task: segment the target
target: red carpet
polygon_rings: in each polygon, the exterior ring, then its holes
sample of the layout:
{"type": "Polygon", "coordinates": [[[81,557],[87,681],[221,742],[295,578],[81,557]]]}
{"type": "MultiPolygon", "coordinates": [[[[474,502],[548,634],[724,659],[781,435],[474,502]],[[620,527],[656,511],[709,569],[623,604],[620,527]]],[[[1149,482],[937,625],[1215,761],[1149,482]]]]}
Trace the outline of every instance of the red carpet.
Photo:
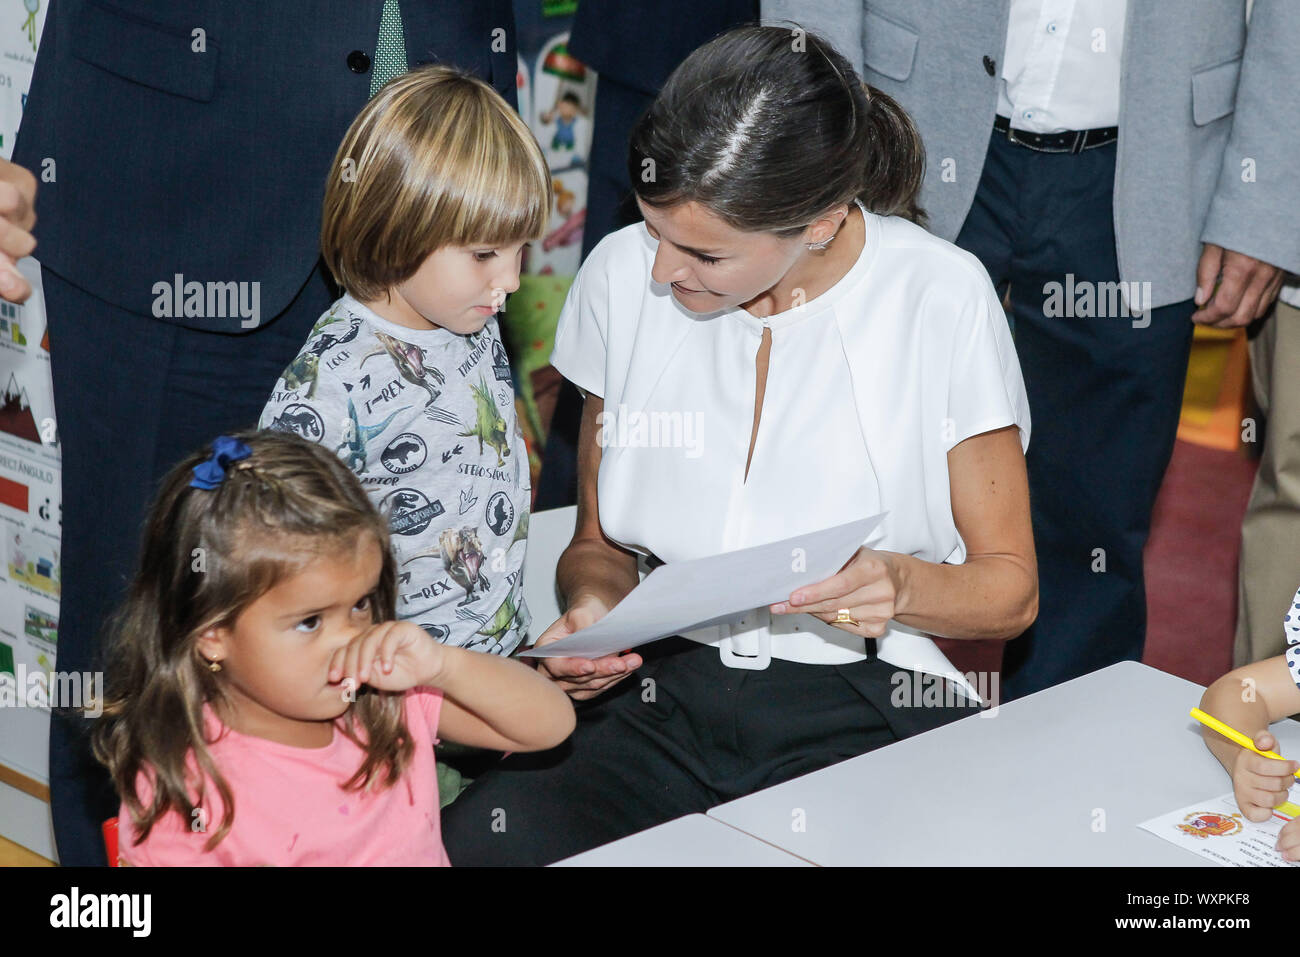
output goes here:
{"type": "Polygon", "coordinates": [[[1241,524],[1258,463],[1240,455],[1178,441],[1157,502],[1145,556],[1148,608],[1148,628],[1144,663],[1201,684],[1208,684],[1231,669],[1231,652],[1236,619],[1237,571],[1241,524]]]}
{"type": "MultiPolygon", "coordinates": [[[[1243,456],[1178,441],[1155,508],[1151,535],[1145,553],[1148,623],[1144,663],[1201,684],[1208,684],[1229,670],[1236,616],[1237,570],[1241,524],[1257,465],[1243,456]]],[[[1000,668],[1002,642],[937,640],[959,671],[986,671],[1000,668]]]]}

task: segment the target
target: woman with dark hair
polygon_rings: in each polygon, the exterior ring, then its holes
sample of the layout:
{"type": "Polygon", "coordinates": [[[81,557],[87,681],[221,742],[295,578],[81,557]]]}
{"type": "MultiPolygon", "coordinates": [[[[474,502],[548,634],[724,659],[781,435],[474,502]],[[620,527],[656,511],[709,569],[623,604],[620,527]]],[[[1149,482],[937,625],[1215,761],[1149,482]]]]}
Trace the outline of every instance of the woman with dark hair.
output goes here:
{"type": "Polygon", "coordinates": [[[784,539],[883,511],[888,516],[839,573],[731,624],[702,628],[618,657],[544,659],[541,667],[583,705],[575,736],[555,751],[509,758],[480,779],[448,810],[444,832],[452,863],[546,863],[802,774],[971,713],[979,698],[967,676],[959,676],[929,636],[1009,639],[1036,616],[1037,587],[1024,458],[1030,422],[1021,375],[1000,301],[977,259],[916,225],[924,153],[911,121],[891,99],[865,86],[827,42],[800,30],[755,26],[732,30],[696,51],[677,69],[633,132],[628,165],[645,222],[607,236],[583,265],[561,314],[553,363],[584,392],[577,529],[556,570],[568,612],[537,639],[546,644],[598,621],[639,582],[639,569],[784,539]],[[645,430],[645,422],[681,423],[678,442],[645,430]]]}

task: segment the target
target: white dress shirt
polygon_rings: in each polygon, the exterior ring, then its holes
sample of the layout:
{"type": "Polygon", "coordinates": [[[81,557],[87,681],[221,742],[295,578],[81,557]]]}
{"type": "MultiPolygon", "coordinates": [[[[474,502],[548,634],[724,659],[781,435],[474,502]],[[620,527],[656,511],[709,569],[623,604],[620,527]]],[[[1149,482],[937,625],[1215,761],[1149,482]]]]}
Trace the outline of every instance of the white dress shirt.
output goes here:
{"type": "Polygon", "coordinates": [[[1012,0],[1000,76],[998,114],[1009,118],[1013,129],[1043,133],[1117,126],[1118,120],[1123,39],[1127,0],[1012,0]]]}
{"type": "MultiPolygon", "coordinates": [[[[552,363],[580,389],[603,397],[605,414],[676,413],[693,423],[694,447],[606,444],[598,475],[599,516],[605,535],[631,549],[671,563],[775,541],[887,511],[887,518],[864,544],[937,562],[963,563],[966,551],[952,516],[946,452],[967,437],[1015,423],[1027,448],[1030,418],[1020,369],[1001,303],[978,259],[904,220],[864,213],[866,242],[857,262],[831,289],[800,307],[760,320],[739,307],[701,316],[686,310],[650,275],[657,243],[639,223],[605,237],[582,265],[560,314],[552,363]],[[748,475],[744,474],[754,414],[756,358],[765,326],[773,335],[762,415],[748,475]]],[[[699,629],[686,637],[718,646],[722,660],[732,667],[763,668],[771,658],[837,665],[865,658],[865,640],[805,614],[771,616],[764,606],[736,624],[699,629]]],[[[952,666],[929,637],[894,621],[876,645],[879,657],[904,669],[951,675],[952,666]]]]}

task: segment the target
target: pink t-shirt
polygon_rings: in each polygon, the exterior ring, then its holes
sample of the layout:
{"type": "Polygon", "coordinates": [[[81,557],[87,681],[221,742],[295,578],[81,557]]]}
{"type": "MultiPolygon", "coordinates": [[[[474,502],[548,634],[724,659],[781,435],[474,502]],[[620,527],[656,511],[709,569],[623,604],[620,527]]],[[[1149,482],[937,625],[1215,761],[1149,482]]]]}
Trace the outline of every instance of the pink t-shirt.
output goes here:
{"type": "MultiPolygon", "coordinates": [[[[238,733],[221,725],[209,706],[204,705],[210,740],[219,729],[225,732],[208,749],[234,795],[235,815],[230,832],[211,852],[202,847],[220,823],[224,810],[217,790],[208,782],[204,821],[208,832],[191,830],[191,822],[174,810],[157,821],[144,843],[133,847],[135,832],[125,803],[119,810],[119,855],[121,863],[136,866],[450,866],[441,840],[438,790],[434,748],[443,693],[433,688],[414,688],[405,694],[405,717],[415,750],[403,778],[390,787],[363,792],[341,788],[363,763],[364,751],[336,728],[332,743],[321,749],[300,748],[238,733]]],[[[144,773],[137,778],[138,795],[147,806],[153,794],[144,773]]]]}

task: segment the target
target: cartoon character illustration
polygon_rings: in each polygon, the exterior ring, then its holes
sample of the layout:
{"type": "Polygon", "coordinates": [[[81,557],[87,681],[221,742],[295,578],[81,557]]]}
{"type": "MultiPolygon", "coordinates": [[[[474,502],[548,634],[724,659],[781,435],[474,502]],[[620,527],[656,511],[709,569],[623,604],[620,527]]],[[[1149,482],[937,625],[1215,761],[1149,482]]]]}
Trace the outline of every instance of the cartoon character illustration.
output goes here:
{"type": "Polygon", "coordinates": [[[481,569],[485,559],[476,529],[470,525],[458,529],[445,529],[440,533],[439,540],[444,563],[451,578],[466,589],[466,597],[459,604],[464,605],[478,600],[480,596],[474,594],[475,587],[485,590],[491,586],[481,569]]]}
{"type": "Polygon", "coordinates": [[[575,150],[576,144],[575,129],[578,117],[585,114],[580,98],[572,89],[562,93],[551,110],[543,112],[539,117],[542,123],[548,124],[554,121],[555,129],[551,144],[552,151],[575,150]]]}
{"type": "Polygon", "coordinates": [[[369,353],[360,360],[359,367],[370,358],[377,355],[386,354],[390,357],[402,378],[412,384],[425,389],[430,394],[426,406],[432,406],[441,394],[441,390],[433,387],[427,379],[431,378],[439,387],[445,383],[445,377],[441,371],[433,367],[425,367],[423,351],[416,345],[402,342],[384,333],[376,332],[375,336],[381,344],[382,348],[369,353]]]}
{"type": "Polygon", "coordinates": [[[523,509],[510,544],[507,548],[507,550],[520,541],[526,541],[528,533],[530,514],[527,509],[523,509]]]}
{"type": "Polygon", "coordinates": [[[556,209],[562,216],[567,217],[572,214],[576,195],[573,191],[569,191],[561,179],[552,177],[552,188],[556,198],[556,209]]]}
{"type": "Polygon", "coordinates": [[[503,649],[502,637],[514,627],[522,624],[519,620],[519,611],[512,598],[509,594],[490,619],[486,616],[468,609],[459,607],[454,610],[461,621],[472,621],[481,626],[474,634],[485,636],[480,639],[467,642],[464,647],[468,649],[478,649],[488,653],[500,653],[503,649]]]}
{"type": "Polygon", "coordinates": [[[354,340],[359,333],[361,322],[360,318],[353,318],[349,329],[342,337],[327,333],[319,336],[317,340],[308,346],[308,351],[318,357],[322,356],[325,352],[334,347],[354,340]]]}
{"type": "Polygon", "coordinates": [[[404,565],[423,558],[440,557],[450,577],[466,591],[466,597],[457,604],[462,606],[478,601],[482,594],[475,594],[475,588],[485,591],[490,587],[490,582],[482,571],[485,557],[476,529],[472,526],[464,526],[459,529],[444,529],[440,532],[438,544],[415,553],[403,561],[404,565]]]}
{"type": "Polygon", "coordinates": [[[36,26],[36,15],[39,9],[39,0],[23,0],[24,7],[29,15],[19,28],[27,33],[28,41],[32,45],[33,52],[37,52],[36,26]]]}
{"type": "Polygon", "coordinates": [[[507,595],[492,617],[476,634],[486,635],[486,640],[490,640],[499,646],[504,635],[519,624],[519,608],[515,605],[512,595],[507,595]]]}
{"type": "Polygon", "coordinates": [[[360,474],[366,469],[366,444],[385,430],[395,416],[409,408],[407,407],[393,411],[380,424],[361,426],[352,399],[348,396],[348,419],[344,424],[342,440],[335,452],[343,455],[344,461],[356,474],[360,474]]]}
{"type": "Polygon", "coordinates": [[[269,426],[269,430],[291,432],[313,441],[319,441],[323,436],[323,429],[321,417],[311,407],[296,403],[287,407],[273,419],[269,426]]]}
{"type": "Polygon", "coordinates": [[[482,455],[485,443],[497,452],[497,467],[504,466],[504,457],[510,454],[506,430],[506,424],[498,409],[482,374],[480,374],[480,383],[477,387],[471,383],[476,409],[476,421],[473,427],[456,434],[461,436],[478,438],[480,455],[482,455]]]}
{"type": "Polygon", "coordinates": [[[313,327],[308,336],[308,340],[313,338],[326,326],[333,323],[341,321],[341,319],[336,312],[332,311],[316,322],[313,327]]]}
{"type": "Polygon", "coordinates": [[[310,384],[305,397],[310,398],[314,397],[319,369],[319,356],[308,352],[299,355],[288,365],[282,374],[282,378],[287,388],[294,391],[305,384],[310,384]]]}
{"type": "Polygon", "coordinates": [[[581,241],[587,210],[585,206],[570,216],[543,239],[542,248],[544,252],[548,252],[558,247],[573,245],[581,241]]]}

